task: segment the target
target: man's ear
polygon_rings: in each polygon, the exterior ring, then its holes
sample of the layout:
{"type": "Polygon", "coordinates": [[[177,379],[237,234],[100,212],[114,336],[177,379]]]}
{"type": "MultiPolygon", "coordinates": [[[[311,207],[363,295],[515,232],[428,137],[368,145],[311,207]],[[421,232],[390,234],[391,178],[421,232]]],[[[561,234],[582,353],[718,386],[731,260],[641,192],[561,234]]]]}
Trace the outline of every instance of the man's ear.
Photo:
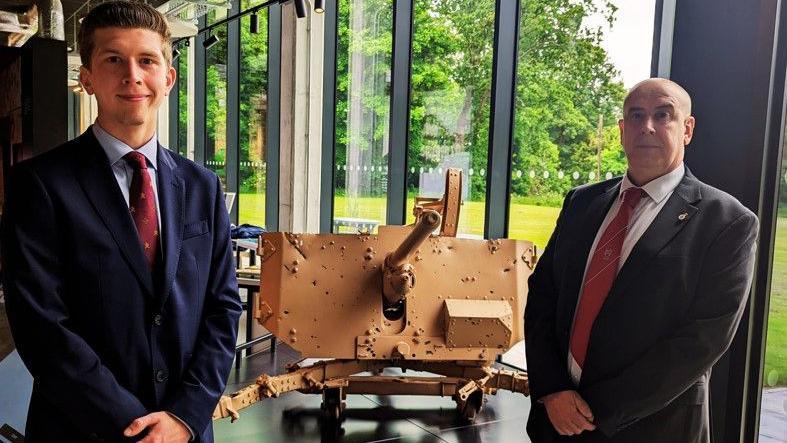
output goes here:
{"type": "Polygon", "coordinates": [[[684,146],[686,146],[690,143],[692,139],[696,121],[693,116],[688,116],[684,122],[684,146]]]}
{"type": "Polygon", "coordinates": [[[81,66],[80,69],[79,79],[82,86],[86,93],[93,96],[94,91],[92,87],[91,78],[91,74],[89,70],[85,66],[81,66]]]}
{"type": "Polygon", "coordinates": [[[169,95],[169,93],[174,85],[175,81],[177,77],[177,73],[174,67],[170,66],[168,70],[167,75],[166,90],[165,95],[169,95]]]}
{"type": "Polygon", "coordinates": [[[619,136],[621,145],[623,144],[624,140],[624,120],[625,119],[621,118],[618,120],[619,132],[619,136]]]}

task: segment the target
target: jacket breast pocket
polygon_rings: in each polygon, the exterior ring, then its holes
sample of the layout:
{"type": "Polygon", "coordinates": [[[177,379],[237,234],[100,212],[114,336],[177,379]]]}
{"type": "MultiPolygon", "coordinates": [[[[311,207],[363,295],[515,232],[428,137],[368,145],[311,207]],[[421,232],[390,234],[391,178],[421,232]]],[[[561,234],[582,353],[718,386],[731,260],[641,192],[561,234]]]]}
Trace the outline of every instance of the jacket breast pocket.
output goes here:
{"type": "Polygon", "coordinates": [[[182,237],[184,241],[185,240],[208,233],[208,225],[207,220],[201,220],[199,221],[185,224],[182,237]]]}

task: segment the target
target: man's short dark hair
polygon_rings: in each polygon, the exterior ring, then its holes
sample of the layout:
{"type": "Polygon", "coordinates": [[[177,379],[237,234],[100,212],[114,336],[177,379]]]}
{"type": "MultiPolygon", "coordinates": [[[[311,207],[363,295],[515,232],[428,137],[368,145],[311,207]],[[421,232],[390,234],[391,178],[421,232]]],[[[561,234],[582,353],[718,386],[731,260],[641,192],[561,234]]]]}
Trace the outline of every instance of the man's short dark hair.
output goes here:
{"type": "Polygon", "coordinates": [[[172,55],[169,26],[165,17],[158,11],[150,5],[134,1],[119,0],[103,3],[93,8],[84,18],[81,24],[78,35],[78,44],[82,65],[89,68],[94,47],[94,34],[97,29],[114,27],[125,28],[139,28],[152,31],[160,35],[162,40],[162,53],[169,66],[172,61],[172,55]]]}

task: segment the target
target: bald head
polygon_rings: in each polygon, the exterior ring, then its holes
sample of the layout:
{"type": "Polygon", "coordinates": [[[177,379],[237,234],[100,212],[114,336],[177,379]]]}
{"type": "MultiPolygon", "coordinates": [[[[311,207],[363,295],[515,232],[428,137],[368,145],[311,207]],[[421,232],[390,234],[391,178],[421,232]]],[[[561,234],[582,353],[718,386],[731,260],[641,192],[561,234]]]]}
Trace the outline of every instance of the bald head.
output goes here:
{"type": "Polygon", "coordinates": [[[672,97],[676,102],[677,107],[683,112],[685,116],[690,116],[692,107],[691,98],[687,91],[678,84],[670,80],[662,78],[651,78],[642,81],[633,86],[628,92],[624,101],[624,112],[630,102],[634,99],[641,97],[657,97],[662,96],[672,97]]]}
{"type": "Polygon", "coordinates": [[[696,120],[691,115],[691,100],[689,95],[681,86],[669,80],[657,78],[651,78],[638,83],[629,92],[624,101],[624,116],[619,122],[622,145],[627,158],[628,166],[627,175],[638,187],[679,168],[683,162],[685,146],[691,141],[696,120]]]}

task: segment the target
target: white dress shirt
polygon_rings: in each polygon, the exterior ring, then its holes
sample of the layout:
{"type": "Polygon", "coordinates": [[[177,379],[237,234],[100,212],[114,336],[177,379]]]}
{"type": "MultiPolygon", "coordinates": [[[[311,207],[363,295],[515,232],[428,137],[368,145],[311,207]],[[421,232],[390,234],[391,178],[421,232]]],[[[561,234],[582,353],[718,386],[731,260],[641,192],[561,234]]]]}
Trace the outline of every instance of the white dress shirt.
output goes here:
{"type": "MultiPolygon", "coordinates": [[[[678,168],[641,186],[647,196],[642,198],[633,210],[627,232],[622,245],[621,254],[618,266],[618,271],[621,269],[634,246],[661,210],[685,175],[685,167],[682,162],[678,168]]],[[[628,189],[636,186],[629,180],[627,173],[622,179],[618,193],[596,235],[586,262],[585,273],[590,264],[597,245],[602,235],[617,213],[622,203],[622,194],[628,189]]],[[[568,362],[569,373],[574,384],[578,386],[582,371],[569,349],[568,362]]],[[[577,299],[577,309],[584,287],[585,276],[583,272],[583,284],[580,288],[580,293],[577,299]]],[[[573,333],[573,320],[571,333],[573,333]]]]}

